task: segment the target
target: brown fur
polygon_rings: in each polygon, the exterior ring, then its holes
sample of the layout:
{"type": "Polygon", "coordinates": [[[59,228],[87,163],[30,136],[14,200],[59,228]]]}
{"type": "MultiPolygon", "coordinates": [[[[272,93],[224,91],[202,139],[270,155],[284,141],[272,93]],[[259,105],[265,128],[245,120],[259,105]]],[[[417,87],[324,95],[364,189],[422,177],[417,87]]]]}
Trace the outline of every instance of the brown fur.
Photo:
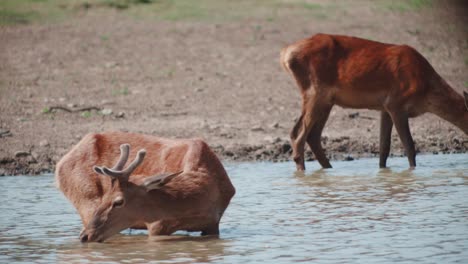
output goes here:
{"type": "Polygon", "coordinates": [[[102,240],[129,227],[149,229],[149,235],[168,235],[178,230],[201,231],[205,234],[217,234],[219,221],[235,192],[226,172],[221,163],[205,142],[198,139],[166,139],[146,135],[118,132],[108,132],[100,134],[88,134],[67,154],[61,159],[56,168],[56,185],[74,205],[81,217],[86,232],[91,233],[95,231],[96,225],[104,222],[110,226],[101,236],[90,240],[102,240]],[[111,177],[98,174],[92,170],[95,165],[111,167],[119,158],[119,146],[126,143],[130,144],[130,157],[134,157],[139,149],[146,149],[146,156],[127,181],[116,181],[111,185],[111,177]],[[160,189],[147,192],[141,185],[146,178],[163,173],[184,171],[160,189]],[[118,196],[124,196],[126,200],[125,208],[112,212],[111,204],[118,196]]]}
{"type": "Polygon", "coordinates": [[[331,167],[320,143],[321,134],[333,105],[352,108],[364,108],[382,111],[380,143],[380,166],[385,167],[390,148],[391,131],[394,123],[407,154],[411,168],[416,166],[414,143],[409,129],[408,118],[417,116],[427,112],[433,113],[455,125],[468,134],[468,113],[467,96],[463,97],[456,92],[444,81],[423,56],[410,46],[387,44],[353,37],[334,35],[318,34],[288,46],[281,51],[281,65],[296,79],[302,98],[302,113],[291,132],[293,155],[298,170],[304,170],[304,144],[308,143],[322,167],[331,167]]]}

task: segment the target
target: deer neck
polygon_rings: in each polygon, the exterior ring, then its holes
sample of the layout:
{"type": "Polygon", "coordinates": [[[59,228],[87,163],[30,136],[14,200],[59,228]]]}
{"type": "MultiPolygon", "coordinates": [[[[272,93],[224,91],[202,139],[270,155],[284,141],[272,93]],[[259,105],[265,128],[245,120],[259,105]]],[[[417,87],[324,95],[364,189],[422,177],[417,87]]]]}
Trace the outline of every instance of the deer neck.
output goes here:
{"type": "Polygon", "coordinates": [[[428,96],[429,113],[431,112],[460,128],[466,134],[468,134],[468,111],[465,105],[465,100],[462,95],[459,94],[444,81],[442,79],[442,83],[438,85],[437,89],[432,89],[428,96]]]}

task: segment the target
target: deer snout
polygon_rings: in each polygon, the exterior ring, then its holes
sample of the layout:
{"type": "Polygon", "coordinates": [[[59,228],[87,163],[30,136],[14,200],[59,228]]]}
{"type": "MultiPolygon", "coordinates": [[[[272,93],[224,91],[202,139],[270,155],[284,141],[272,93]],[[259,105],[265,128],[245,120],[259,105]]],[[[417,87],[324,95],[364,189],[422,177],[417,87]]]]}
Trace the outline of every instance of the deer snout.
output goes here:
{"type": "Polygon", "coordinates": [[[84,230],[85,231],[81,232],[80,237],[80,241],[81,243],[85,243],[88,242],[89,237],[86,231],[84,230]]]}
{"type": "Polygon", "coordinates": [[[96,234],[95,232],[91,231],[83,230],[80,235],[80,240],[82,243],[95,242],[103,242],[103,239],[97,235],[96,234]]]}
{"type": "Polygon", "coordinates": [[[85,234],[80,237],[80,241],[81,243],[85,243],[88,242],[88,236],[89,235],[85,234]]]}

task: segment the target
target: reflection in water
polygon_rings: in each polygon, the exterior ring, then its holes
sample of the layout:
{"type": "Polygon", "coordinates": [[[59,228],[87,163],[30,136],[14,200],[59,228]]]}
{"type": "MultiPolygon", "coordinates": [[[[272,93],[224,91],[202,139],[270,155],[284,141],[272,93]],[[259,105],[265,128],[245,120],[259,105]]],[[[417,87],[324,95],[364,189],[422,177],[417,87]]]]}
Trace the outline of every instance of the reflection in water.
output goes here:
{"type": "Polygon", "coordinates": [[[119,235],[102,244],[97,243],[81,244],[76,241],[59,247],[60,254],[58,261],[66,263],[71,262],[77,259],[89,262],[128,262],[132,263],[139,262],[147,263],[153,261],[157,262],[167,260],[171,260],[171,262],[191,262],[208,263],[213,261],[222,257],[224,253],[224,247],[225,241],[216,238],[212,238],[185,236],[179,236],[152,238],[148,238],[145,234],[128,236],[124,235],[119,235]]]}
{"type": "Polygon", "coordinates": [[[468,259],[468,155],[419,156],[419,167],[408,171],[406,158],[392,159],[391,169],[377,169],[377,160],[359,160],[351,162],[335,162],[333,169],[319,169],[316,163],[309,163],[307,168],[316,168],[303,173],[294,172],[294,165],[290,163],[252,163],[230,164],[227,168],[237,192],[222,220],[220,237],[200,237],[198,233],[192,234],[181,232],[174,236],[148,238],[145,231],[126,231],[104,243],[80,244],[78,238],[81,225],[78,215],[65,198],[53,186],[53,177],[49,175],[44,176],[4,177],[0,179],[0,263],[22,262],[107,263],[196,263],[225,262],[229,263],[250,262],[280,263],[295,262],[331,263],[344,262],[403,262],[466,263],[468,259]]]}

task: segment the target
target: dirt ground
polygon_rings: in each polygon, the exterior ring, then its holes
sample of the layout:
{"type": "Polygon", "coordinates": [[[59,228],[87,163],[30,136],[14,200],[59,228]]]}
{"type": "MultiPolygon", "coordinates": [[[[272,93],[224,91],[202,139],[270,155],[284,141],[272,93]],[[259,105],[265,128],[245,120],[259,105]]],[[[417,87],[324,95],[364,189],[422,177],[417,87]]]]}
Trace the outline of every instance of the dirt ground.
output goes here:
{"type": "MultiPolygon", "coordinates": [[[[468,7],[460,1],[432,1],[430,5],[408,7],[389,7],[385,1],[306,1],[301,6],[282,0],[279,5],[262,7],[260,1],[256,9],[250,9],[248,15],[223,18],[160,19],[148,16],[136,16],[129,10],[100,7],[87,7],[62,20],[50,22],[38,22],[21,25],[0,26],[0,175],[35,174],[53,171],[56,162],[87,133],[111,130],[129,131],[173,138],[201,137],[219,154],[223,161],[284,161],[290,159],[289,132],[300,112],[300,96],[295,84],[279,65],[279,51],[283,46],[319,32],[357,36],[385,42],[411,45],[423,54],[446,81],[460,93],[468,88],[468,7]],[[78,110],[84,107],[94,107],[100,110],[67,112],[55,106],[78,110]]],[[[347,160],[378,155],[379,112],[334,107],[323,134],[322,142],[330,158],[347,160]]],[[[427,114],[409,121],[419,153],[466,153],[468,149],[468,136],[451,124],[431,114],[427,114]]],[[[394,130],[392,142],[392,155],[404,155],[401,144],[394,130]]],[[[307,160],[314,159],[309,150],[307,160]]]]}

